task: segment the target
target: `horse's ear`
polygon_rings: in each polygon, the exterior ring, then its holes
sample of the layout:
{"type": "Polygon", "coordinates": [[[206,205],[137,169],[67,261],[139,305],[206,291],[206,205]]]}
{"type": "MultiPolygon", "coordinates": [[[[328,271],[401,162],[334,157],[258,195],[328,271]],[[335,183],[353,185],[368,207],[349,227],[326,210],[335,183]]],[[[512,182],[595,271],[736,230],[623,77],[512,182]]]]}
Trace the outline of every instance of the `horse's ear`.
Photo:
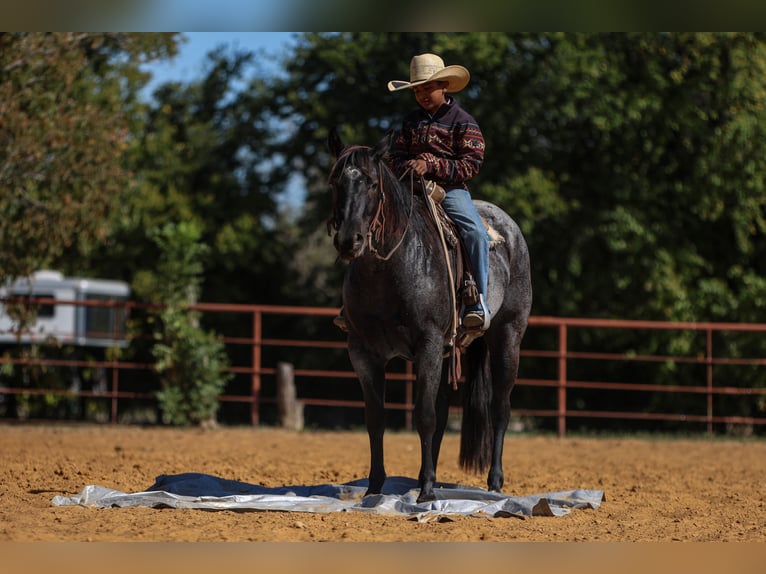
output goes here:
{"type": "Polygon", "coordinates": [[[342,142],[338,134],[337,127],[333,126],[330,130],[328,136],[328,146],[332,154],[337,158],[345,146],[342,142]]]}
{"type": "Polygon", "coordinates": [[[375,146],[372,151],[373,156],[376,161],[381,159],[387,154],[391,147],[394,140],[395,130],[389,130],[386,134],[375,146]]]}

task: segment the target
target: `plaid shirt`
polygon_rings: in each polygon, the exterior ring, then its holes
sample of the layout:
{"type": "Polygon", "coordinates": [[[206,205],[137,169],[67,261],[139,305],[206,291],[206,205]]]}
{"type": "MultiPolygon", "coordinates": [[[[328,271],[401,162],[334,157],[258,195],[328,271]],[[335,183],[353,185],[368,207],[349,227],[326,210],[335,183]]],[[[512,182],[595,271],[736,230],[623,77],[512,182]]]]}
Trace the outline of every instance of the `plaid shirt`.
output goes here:
{"type": "Polygon", "coordinates": [[[396,176],[401,177],[407,169],[406,162],[411,159],[423,159],[427,162],[428,170],[425,178],[436,182],[447,190],[457,188],[468,189],[465,182],[477,174],[483,161],[485,144],[482,132],[475,119],[460,107],[451,97],[447,102],[439,108],[433,117],[420,107],[404,117],[402,127],[394,143],[391,154],[391,166],[396,176]]]}

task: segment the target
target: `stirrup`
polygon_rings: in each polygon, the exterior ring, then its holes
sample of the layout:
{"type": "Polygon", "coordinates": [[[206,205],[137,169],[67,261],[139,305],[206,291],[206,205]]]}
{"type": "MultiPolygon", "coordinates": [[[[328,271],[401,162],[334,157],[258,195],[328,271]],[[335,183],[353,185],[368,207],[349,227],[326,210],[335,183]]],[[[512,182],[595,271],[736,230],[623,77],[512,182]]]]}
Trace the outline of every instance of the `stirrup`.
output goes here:
{"type": "Polygon", "coordinates": [[[485,301],[483,294],[479,294],[479,301],[475,309],[472,309],[465,311],[462,317],[461,323],[464,328],[470,330],[479,330],[484,331],[489,327],[490,321],[490,313],[485,301]]]}

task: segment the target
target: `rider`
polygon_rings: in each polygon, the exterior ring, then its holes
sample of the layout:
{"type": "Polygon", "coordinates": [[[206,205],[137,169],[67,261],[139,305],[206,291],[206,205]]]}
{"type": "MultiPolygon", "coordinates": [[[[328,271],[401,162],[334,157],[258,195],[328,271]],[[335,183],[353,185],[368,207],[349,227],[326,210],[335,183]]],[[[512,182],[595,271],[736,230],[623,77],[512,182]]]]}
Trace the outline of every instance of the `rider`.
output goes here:
{"type": "Polygon", "coordinates": [[[483,223],[472,201],[466,182],[478,173],[483,161],[485,144],[482,132],[476,120],[468,113],[448,94],[460,91],[469,83],[470,75],[466,68],[456,65],[445,66],[442,58],[434,54],[426,53],[412,57],[410,64],[410,82],[397,80],[388,82],[389,91],[412,90],[418,104],[417,108],[404,117],[401,129],[392,147],[391,167],[400,178],[409,167],[418,175],[443,187],[447,191],[441,206],[456,224],[463,239],[475,278],[479,302],[465,308],[462,315],[462,324],[465,328],[486,330],[489,325],[491,312],[486,303],[489,251],[489,239],[483,223]]]}

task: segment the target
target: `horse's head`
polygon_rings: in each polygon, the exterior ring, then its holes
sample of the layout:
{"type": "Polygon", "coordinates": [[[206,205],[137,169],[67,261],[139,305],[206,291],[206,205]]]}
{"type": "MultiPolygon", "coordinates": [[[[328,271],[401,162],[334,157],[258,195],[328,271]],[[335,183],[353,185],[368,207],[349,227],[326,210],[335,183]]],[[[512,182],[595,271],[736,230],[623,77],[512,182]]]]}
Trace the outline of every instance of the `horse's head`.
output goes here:
{"type": "Polygon", "coordinates": [[[373,227],[385,200],[383,185],[383,171],[387,170],[381,162],[392,144],[392,131],[373,147],[359,146],[345,146],[333,127],[328,138],[328,144],[336,160],[328,178],[333,191],[333,213],[327,224],[335,229],[334,245],[342,259],[349,261],[361,256],[369,242],[367,238],[373,227]]]}

